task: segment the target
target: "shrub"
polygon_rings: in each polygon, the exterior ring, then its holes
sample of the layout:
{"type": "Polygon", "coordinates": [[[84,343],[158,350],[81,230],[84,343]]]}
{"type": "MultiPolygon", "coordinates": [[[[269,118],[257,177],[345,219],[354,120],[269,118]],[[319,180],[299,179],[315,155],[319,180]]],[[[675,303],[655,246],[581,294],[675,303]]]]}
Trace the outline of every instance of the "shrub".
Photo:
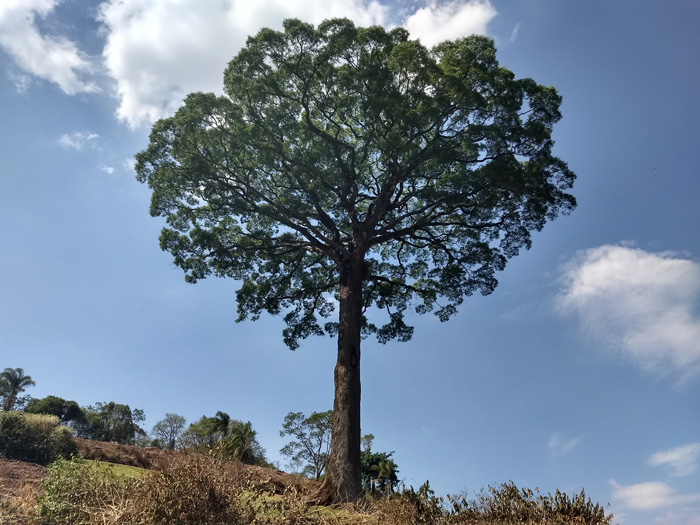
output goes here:
{"type": "Polygon", "coordinates": [[[490,487],[479,494],[475,500],[469,500],[464,496],[448,497],[446,502],[441,498],[435,498],[427,484],[418,490],[408,489],[386,501],[375,501],[375,506],[382,525],[503,525],[518,524],[525,525],[548,524],[587,525],[611,525],[613,515],[606,516],[604,508],[586,498],[584,490],[572,498],[558,491],[553,495],[541,496],[537,490],[519,489],[511,482],[495,487],[490,487]]]}
{"type": "Polygon", "coordinates": [[[59,418],[51,415],[28,414],[17,412],[0,412],[0,457],[47,464],[59,457],[69,457],[78,451],[72,435],[72,431],[68,428],[59,426],[59,418]]]}
{"type": "Polygon", "coordinates": [[[591,501],[583,490],[572,498],[557,490],[554,496],[548,495],[544,496],[527,488],[519,489],[511,481],[496,487],[492,486],[481,492],[476,501],[468,501],[463,497],[447,498],[452,506],[450,524],[466,525],[474,523],[485,524],[506,524],[515,523],[530,524],[551,523],[555,524],[564,523],[568,525],[610,525],[613,518],[612,514],[606,516],[604,507],[591,501]]]}
{"type": "Polygon", "coordinates": [[[71,460],[59,459],[49,466],[49,475],[39,484],[44,494],[40,499],[38,513],[44,525],[74,525],[96,523],[123,523],[120,519],[125,512],[128,505],[128,492],[137,484],[136,480],[115,475],[111,469],[91,468],[89,463],[73,457],[71,460]]]}
{"type": "Polygon", "coordinates": [[[205,455],[195,454],[176,454],[160,471],[152,471],[143,476],[136,485],[128,513],[123,518],[123,523],[215,525],[251,523],[255,515],[254,509],[250,506],[244,505],[241,499],[244,485],[239,466],[228,461],[205,455]]]}
{"type": "Polygon", "coordinates": [[[245,524],[253,522],[256,509],[242,500],[243,485],[238,466],[203,455],[178,455],[158,471],[150,471],[137,480],[115,475],[112,469],[91,468],[90,464],[82,460],[58,460],[49,467],[49,475],[41,484],[44,494],[39,503],[39,515],[43,523],[53,525],[83,525],[92,524],[149,525],[164,524],[203,525],[245,524]]]}

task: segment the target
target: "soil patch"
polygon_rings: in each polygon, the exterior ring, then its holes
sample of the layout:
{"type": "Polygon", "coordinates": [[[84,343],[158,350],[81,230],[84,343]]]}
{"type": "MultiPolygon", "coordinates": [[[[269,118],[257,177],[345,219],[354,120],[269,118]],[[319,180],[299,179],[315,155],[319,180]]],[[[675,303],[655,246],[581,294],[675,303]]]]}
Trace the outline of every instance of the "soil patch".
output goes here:
{"type": "Polygon", "coordinates": [[[41,465],[13,460],[0,459],[0,496],[4,497],[19,498],[22,487],[27,485],[36,487],[43,478],[47,475],[48,471],[46,467],[41,465]]]}

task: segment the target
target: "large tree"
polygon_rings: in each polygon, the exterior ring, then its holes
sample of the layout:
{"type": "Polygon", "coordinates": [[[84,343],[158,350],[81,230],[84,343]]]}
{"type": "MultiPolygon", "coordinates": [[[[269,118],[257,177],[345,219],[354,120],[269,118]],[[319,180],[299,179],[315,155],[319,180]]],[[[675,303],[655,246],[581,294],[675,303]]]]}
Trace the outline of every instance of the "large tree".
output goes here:
{"type": "Polygon", "coordinates": [[[50,414],[59,417],[62,424],[67,424],[72,422],[77,423],[85,423],[86,419],[85,415],[76,401],[66,400],[57,396],[49,395],[44,398],[38,399],[33,399],[29,401],[24,409],[24,412],[38,414],[50,414]]]}
{"type": "Polygon", "coordinates": [[[99,403],[82,408],[85,418],[85,422],[75,422],[74,427],[78,436],[100,441],[115,442],[125,444],[134,444],[138,436],[146,436],[146,432],[138,425],[145,420],[144,411],[136,408],[132,410],[129,405],[119,404],[112,402],[99,403]]]}
{"type": "Polygon", "coordinates": [[[7,411],[11,411],[14,407],[19,394],[23,392],[27,386],[34,386],[35,384],[30,375],[25,375],[23,368],[7,368],[0,372],[0,394],[3,398],[2,405],[2,410],[7,411]]]}
{"type": "Polygon", "coordinates": [[[425,48],[402,28],[357,28],[347,19],[334,19],[315,26],[287,19],[282,32],[265,28],[249,40],[224,72],[224,95],[191,93],[174,116],[155,123],[148,148],[137,155],[137,177],[152,189],[151,215],[166,217],[160,246],[171,253],[190,283],[211,275],[230,277],[243,282],[237,293],[239,321],[266,313],[284,315],[284,342],[293,350],[307,336],[327,333],[338,337],[331,455],[322,493],[336,501],[352,500],[360,494],[360,343],[363,335],[375,334],[380,342],[410,340],[414,329],[403,318],[409,306],[419,313],[433,312],[444,322],[454,314],[466,295],[491,293],[497,284],[494,274],[505,267],[506,260],[531,245],[531,233],[576,205],[569,193],[575,175],[552,152],[551,126],[560,119],[560,98],[555,89],[516,76],[497,62],[493,41],[478,35],[425,48]],[[336,300],[340,311],[335,321],[322,322],[333,313],[336,300]]]}

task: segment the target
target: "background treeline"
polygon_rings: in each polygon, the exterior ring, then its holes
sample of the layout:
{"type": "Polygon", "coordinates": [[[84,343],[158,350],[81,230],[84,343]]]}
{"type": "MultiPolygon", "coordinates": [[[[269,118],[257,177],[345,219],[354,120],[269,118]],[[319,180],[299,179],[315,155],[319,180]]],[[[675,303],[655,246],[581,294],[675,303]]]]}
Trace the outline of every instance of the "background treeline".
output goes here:
{"type": "Polygon", "coordinates": [[[373,434],[362,436],[362,482],[365,493],[364,506],[322,510],[309,506],[308,499],[325,474],[329,456],[333,412],[290,412],[283,421],[280,435],[290,440],[279,452],[290,460],[287,468],[311,480],[306,487],[271,477],[300,478],[258,467],[271,467],[251,425],[220,411],[211,417],[205,416],[188,425],[184,417],[170,412],[147,433],[141,425],[145,419],[144,411],[111,401],[86,406],[55,396],[36,399],[19,395],[35,382],[21,369],[6,369],[0,375],[0,457],[51,465],[46,478],[40,483],[40,492],[23,507],[0,497],[0,521],[25,525],[104,524],[135,525],[175,523],[188,524],[290,525],[295,524],[318,525],[362,523],[369,525],[462,525],[549,524],[610,525],[612,517],[582,493],[570,497],[557,491],[554,496],[517,488],[512,482],[487,488],[471,500],[464,496],[436,497],[427,482],[417,490],[399,487],[398,468],[392,453],[373,450],[373,434]],[[74,435],[92,440],[153,447],[182,453],[159,452],[162,461],[148,469],[132,469],[127,477],[94,462],[79,459],[74,435]]]}
{"type": "MultiPolygon", "coordinates": [[[[183,416],[169,412],[148,431],[142,425],[146,418],[143,410],[112,401],[80,406],[77,402],[52,395],[37,399],[20,395],[26,388],[36,384],[21,368],[7,368],[0,375],[0,394],[3,398],[0,425],[0,456],[38,462],[46,464],[59,457],[68,457],[75,452],[75,445],[70,442],[71,435],[86,439],[132,445],[156,447],[160,449],[213,453],[222,458],[229,458],[244,464],[272,467],[251,423],[233,418],[225,412],[219,411],[212,417],[204,415],[198,420],[189,424],[183,416]],[[21,411],[28,417],[18,415],[21,411]]],[[[307,416],[301,412],[289,412],[283,421],[280,435],[291,439],[279,452],[289,460],[285,468],[291,472],[314,480],[323,480],[330,452],[333,411],[314,412],[307,416]]],[[[367,493],[391,494],[399,483],[399,470],[392,453],[372,450],[374,435],[368,434],[362,438],[361,467],[363,487],[367,493]]]]}

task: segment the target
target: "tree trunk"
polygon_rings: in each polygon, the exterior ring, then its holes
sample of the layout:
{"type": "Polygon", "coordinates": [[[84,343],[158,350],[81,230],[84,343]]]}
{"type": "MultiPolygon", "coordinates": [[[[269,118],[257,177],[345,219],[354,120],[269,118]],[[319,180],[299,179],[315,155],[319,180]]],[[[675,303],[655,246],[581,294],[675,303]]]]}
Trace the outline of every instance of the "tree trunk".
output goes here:
{"type": "Polygon", "coordinates": [[[340,267],[339,303],[338,355],[334,378],[335,382],[335,393],[331,439],[331,451],[325,480],[319,494],[321,502],[328,503],[352,502],[361,495],[360,426],[360,407],[361,395],[360,372],[360,350],[362,315],[362,298],[363,258],[357,254],[340,267]]]}

